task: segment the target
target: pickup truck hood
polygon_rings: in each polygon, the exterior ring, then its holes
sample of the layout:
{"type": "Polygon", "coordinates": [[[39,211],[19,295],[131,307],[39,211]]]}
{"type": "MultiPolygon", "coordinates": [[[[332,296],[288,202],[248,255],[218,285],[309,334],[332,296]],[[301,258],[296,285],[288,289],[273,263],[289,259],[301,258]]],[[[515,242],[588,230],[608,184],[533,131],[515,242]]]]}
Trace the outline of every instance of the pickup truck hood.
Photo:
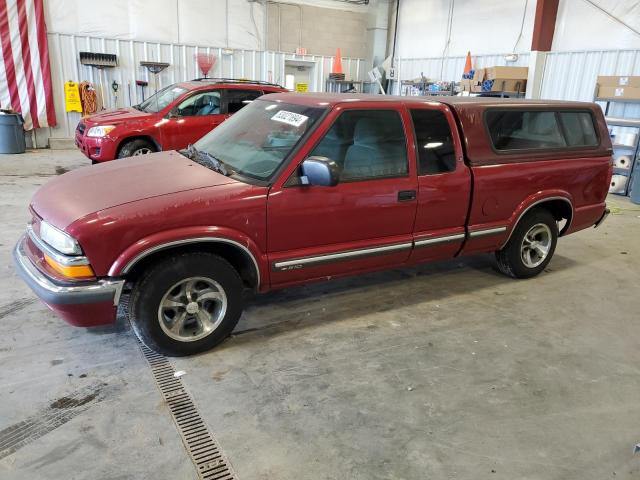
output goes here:
{"type": "Polygon", "coordinates": [[[124,121],[135,120],[148,117],[151,114],[132,108],[128,107],[126,108],[121,108],[105,111],[84,118],[85,122],[89,124],[109,124],[107,123],[116,124],[124,121]]]}
{"type": "Polygon", "coordinates": [[[227,184],[237,182],[232,179],[200,165],[174,151],[169,151],[113,161],[82,168],[66,173],[48,182],[37,191],[32,199],[31,207],[35,213],[58,228],[63,229],[75,221],[87,215],[112,207],[153,197],[190,190],[227,184]]]}

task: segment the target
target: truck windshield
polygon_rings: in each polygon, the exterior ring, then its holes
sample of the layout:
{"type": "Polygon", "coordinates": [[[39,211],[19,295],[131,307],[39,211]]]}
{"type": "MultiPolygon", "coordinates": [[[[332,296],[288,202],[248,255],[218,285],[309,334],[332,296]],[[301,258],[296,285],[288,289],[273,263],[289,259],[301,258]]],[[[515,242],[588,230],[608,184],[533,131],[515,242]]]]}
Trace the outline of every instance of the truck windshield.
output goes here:
{"type": "Polygon", "coordinates": [[[156,113],[165,108],[177,98],[185,93],[187,89],[175,85],[171,85],[159,91],[135,107],[139,110],[151,113],[156,113]]]}
{"type": "Polygon", "coordinates": [[[302,136],[313,127],[324,111],[320,108],[262,100],[256,100],[196,142],[195,146],[197,150],[206,152],[224,164],[236,174],[263,181],[270,178],[297,144],[302,136]]]}

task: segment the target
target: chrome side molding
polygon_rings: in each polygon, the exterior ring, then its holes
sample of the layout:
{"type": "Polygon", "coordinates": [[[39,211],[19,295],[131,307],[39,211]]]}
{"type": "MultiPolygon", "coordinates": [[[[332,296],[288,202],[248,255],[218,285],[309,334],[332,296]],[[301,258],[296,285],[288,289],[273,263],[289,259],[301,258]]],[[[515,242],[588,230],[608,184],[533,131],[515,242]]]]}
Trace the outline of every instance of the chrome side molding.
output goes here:
{"type": "Polygon", "coordinates": [[[465,236],[464,232],[459,234],[449,235],[436,237],[432,237],[423,239],[415,240],[414,243],[414,247],[418,248],[428,246],[439,245],[437,244],[456,242],[454,241],[464,240],[465,236]]]}
{"type": "Polygon", "coordinates": [[[377,247],[345,251],[316,256],[304,257],[283,261],[273,262],[273,269],[277,271],[286,271],[300,269],[308,266],[338,261],[379,255],[412,248],[414,242],[406,242],[404,243],[394,244],[377,247]]]}
{"type": "MultiPolygon", "coordinates": [[[[283,271],[298,270],[307,267],[325,263],[343,261],[370,256],[381,255],[407,249],[428,247],[465,240],[466,236],[465,232],[457,234],[418,239],[411,242],[398,243],[369,248],[343,251],[322,255],[296,258],[275,262],[271,265],[274,271],[283,271]]],[[[473,231],[469,233],[469,238],[474,238],[497,234],[507,231],[507,225],[493,228],[473,231]]]]}
{"type": "Polygon", "coordinates": [[[487,236],[494,235],[507,231],[507,226],[500,226],[500,227],[471,231],[470,230],[469,237],[471,238],[475,238],[487,236]]]}

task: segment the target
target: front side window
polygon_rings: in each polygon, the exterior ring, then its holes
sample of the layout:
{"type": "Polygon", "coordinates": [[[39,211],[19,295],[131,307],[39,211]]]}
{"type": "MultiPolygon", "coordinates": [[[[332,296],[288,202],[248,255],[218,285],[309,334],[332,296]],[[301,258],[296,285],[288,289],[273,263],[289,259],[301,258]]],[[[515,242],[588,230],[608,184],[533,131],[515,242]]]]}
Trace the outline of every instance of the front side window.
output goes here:
{"type": "Polygon", "coordinates": [[[171,85],[159,91],[135,107],[139,110],[152,113],[157,113],[165,108],[175,100],[187,92],[187,89],[175,85],[171,85]]]}
{"type": "Polygon", "coordinates": [[[527,111],[512,109],[508,110],[487,111],[486,119],[489,132],[494,148],[501,151],[518,150],[538,150],[589,147],[596,147],[599,143],[591,113],[587,111],[578,112],[572,111],[551,111],[531,110],[527,111]]]}
{"type": "Polygon", "coordinates": [[[232,114],[238,111],[262,95],[264,92],[253,90],[227,89],[225,95],[227,106],[227,113],[232,114]]]}
{"type": "Polygon", "coordinates": [[[418,156],[418,175],[425,175],[439,174],[454,171],[456,167],[456,158],[451,130],[445,114],[439,110],[418,109],[410,111],[416,137],[418,156]]]}
{"type": "Polygon", "coordinates": [[[217,91],[209,91],[193,95],[179,104],[176,110],[176,114],[179,116],[203,116],[220,114],[220,93],[217,91]]]}
{"type": "Polygon", "coordinates": [[[341,114],[324,137],[311,153],[312,156],[323,156],[335,161],[341,169],[341,181],[351,181],[403,176],[408,175],[408,166],[405,135],[400,115],[396,110],[347,110],[341,114]]]}
{"type": "Polygon", "coordinates": [[[220,161],[237,174],[258,180],[265,181],[271,178],[300,140],[302,136],[313,128],[325,109],[293,104],[256,100],[196,142],[195,148],[206,152],[220,161]]]}

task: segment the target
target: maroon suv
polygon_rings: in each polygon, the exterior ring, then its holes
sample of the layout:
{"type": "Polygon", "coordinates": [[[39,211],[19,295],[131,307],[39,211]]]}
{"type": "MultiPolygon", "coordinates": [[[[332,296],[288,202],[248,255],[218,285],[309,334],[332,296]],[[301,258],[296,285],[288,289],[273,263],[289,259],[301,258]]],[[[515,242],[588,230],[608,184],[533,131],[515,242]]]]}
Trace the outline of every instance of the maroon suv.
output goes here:
{"type": "Polygon", "coordinates": [[[201,79],[173,84],[161,90],[138,105],[101,112],[83,118],[77,126],[75,134],[75,142],[79,149],[94,163],[103,162],[119,158],[141,155],[164,150],[175,150],[184,148],[196,141],[243,107],[263,94],[288,91],[278,85],[264,82],[223,79],[201,79]]]}

